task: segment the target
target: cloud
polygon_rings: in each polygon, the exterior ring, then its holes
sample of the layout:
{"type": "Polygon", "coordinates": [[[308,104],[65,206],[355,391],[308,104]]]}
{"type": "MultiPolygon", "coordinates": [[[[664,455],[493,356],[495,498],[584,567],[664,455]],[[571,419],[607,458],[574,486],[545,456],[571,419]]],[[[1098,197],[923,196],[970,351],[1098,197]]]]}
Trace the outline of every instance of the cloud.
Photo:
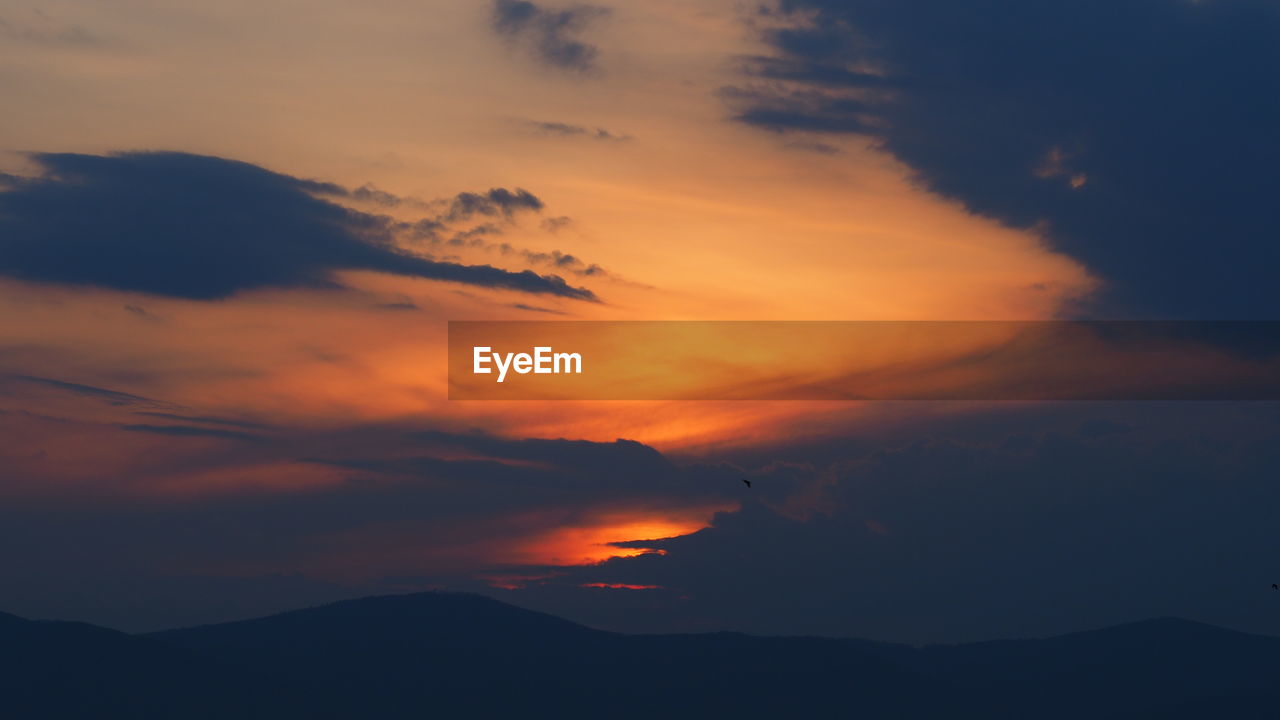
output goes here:
{"type": "Polygon", "coordinates": [[[576,5],[562,9],[551,9],[523,0],[494,0],[491,24],[493,30],[513,44],[518,44],[530,49],[539,60],[553,67],[571,71],[584,72],[594,69],[599,49],[595,46],[577,39],[577,35],[594,22],[609,15],[611,11],[607,8],[589,5],[576,5]]]}
{"type": "MultiPolygon", "coordinates": [[[[889,88],[905,86],[903,81],[875,73],[855,70],[839,65],[810,60],[785,57],[752,56],[744,58],[743,69],[747,74],[757,77],[783,81],[799,81],[809,85],[838,88],[889,88]]],[[[772,39],[785,47],[786,34],[775,34],[772,39]]]]}
{"type": "Polygon", "coordinates": [[[746,59],[747,84],[723,92],[741,122],[784,133],[862,135],[908,164],[924,187],[965,204],[973,212],[1045,234],[1054,248],[1080,259],[1106,282],[1094,303],[1081,309],[1097,316],[1196,319],[1273,319],[1280,316],[1280,288],[1269,276],[1280,258],[1274,238],[1280,215],[1269,188],[1280,159],[1280,97],[1268,89],[1280,66],[1280,7],[1269,0],[1230,2],[1147,2],[1140,0],[1032,3],[998,0],[981,11],[946,0],[787,0],[766,20],[774,57],[746,59]]]}
{"type": "Polygon", "coordinates": [[[461,193],[454,197],[445,219],[450,221],[465,220],[480,216],[497,216],[510,217],[520,210],[539,211],[543,208],[542,200],[521,188],[513,192],[503,188],[494,188],[485,193],[461,193]]]}
{"type": "Polygon", "coordinates": [[[149,411],[139,411],[132,414],[143,416],[189,423],[199,423],[245,429],[266,429],[270,427],[262,423],[214,416],[186,415],[174,413],[149,411]]]}
{"type": "Polygon", "coordinates": [[[29,12],[20,14],[0,15],[0,36],[10,40],[44,44],[61,44],[77,46],[100,45],[101,39],[77,25],[63,22],[36,8],[32,8],[29,12]]]}
{"type": "Polygon", "coordinates": [[[719,513],[709,528],[688,536],[620,545],[664,552],[613,559],[596,566],[552,569],[508,595],[518,604],[570,614],[588,624],[626,631],[740,630],[773,634],[819,634],[919,642],[950,642],[1000,637],[1039,636],[1158,616],[1179,616],[1268,633],[1280,630],[1267,596],[1274,553],[1272,508],[1280,501],[1280,454],[1274,448],[1275,412],[1258,412],[1258,431],[1205,433],[1203,423],[1218,422],[1238,428],[1245,415],[1229,407],[1094,408],[1092,421],[1074,430],[1018,431],[1048,425],[1044,411],[1011,415],[1002,433],[974,439],[939,437],[845,456],[828,464],[779,466],[754,472],[754,492],[784,484],[783,496],[745,502],[740,511],[719,513]],[[637,614],[625,598],[582,598],[583,583],[660,586],[637,614]],[[1157,429],[1160,412],[1181,417],[1182,430],[1157,429]]]}
{"type": "Polygon", "coordinates": [[[815,90],[781,92],[756,88],[725,88],[720,93],[721,97],[742,107],[735,117],[738,121],[776,132],[803,131],[830,133],[875,133],[877,129],[873,106],[863,100],[815,90]]]}
{"type": "MultiPolygon", "coordinates": [[[[100,432],[127,433],[134,446],[153,434],[157,457],[175,458],[121,471],[127,478],[102,468],[96,492],[70,495],[35,481],[15,467],[6,474],[6,488],[31,486],[44,491],[22,495],[7,492],[0,506],[0,556],[10,581],[0,586],[0,607],[48,617],[51,603],[68,616],[152,629],[180,611],[162,591],[177,576],[253,577],[280,573],[370,583],[383,575],[481,571],[502,565],[489,556],[535,536],[590,524],[600,514],[626,513],[630,507],[669,508],[692,502],[722,503],[737,482],[724,470],[682,469],[651,448],[632,442],[597,443],[560,440],[510,440],[482,435],[461,435],[399,425],[356,427],[318,433],[280,427],[260,435],[186,425],[99,425],[100,432]],[[191,447],[174,435],[258,442],[191,447]],[[141,477],[163,478],[161,495],[139,490],[141,477]],[[324,479],[283,488],[274,482],[281,476],[324,479]],[[249,483],[217,490],[216,477],[241,477],[249,483]]],[[[30,427],[31,419],[19,417],[5,428],[30,427]]],[[[17,447],[15,439],[0,444],[8,458],[17,447]]],[[[388,589],[363,584],[365,594],[388,589]]],[[[246,600],[233,592],[228,601],[246,600]]],[[[182,622],[206,620],[188,615],[182,622]]],[[[72,431],[68,421],[58,431],[72,431]]]]}
{"type": "Polygon", "coordinates": [[[0,380],[6,379],[45,387],[72,393],[72,394],[100,400],[111,406],[124,407],[165,408],[174,406],[169,403],[141,396],[94,386],[20,374],[0,376],[0,380]]]}
{"type": "Polygon", "coordinates": [[[796,140],[787,143],[786,147],[790,149],[805,152],[810,152],[825,155],[834,155],[840,152],[839,148],[832,144],[809,140],[796,140]]]}
{"type": "MultiPolygon", "coordinates": [[[[601,277],[612,275],[602,267],[558,250],[540,251],[517,247],[507,242],[493,242],[488,238],[503,235],[506,228],[520,213],[541,211],[545,206],[540,199],[523,189],[494,188],[484,193],[462,192],[451,198],[431,200],[400,196],[366,185],[352,191],[336,188],[325,191],[331,194],[383,207],[408,207],[428,212],[429,216],[412,223],[398,223],[397,228],[405,230],[413,242],[432,248],[462,248],[496,253],[504,257],[518,258],[531,267],[543,266],[582,277],[601,277]]],[[[565,215],[543,219],[538,226],[552,235],[570,226],[573,220],[565,215]]],[[[416,309],[399,304],[385,304],[382,309],[416,309]]],[[[603,140],[608,131],[598,128],[596,137],[603,140]]],[[[609,135],[607,139],[621,141],[630,138],[609,135]]],[[[455,259],[457,256],[445,255],[442,259],[455,259]]]]}
{"type": "Polygon", "coordinates": [[[540,225],[542,229],[554,234],[572,225],[573,221],[570,217],[564,216],[558,216],[547,218],[542,221],[540,225]]]}
{"type": "Polygon", "coordinates": [[[579,276],[604,276],[609,274],[605,269],[594,263],[589,264],[574,255],[555,250],[548,252],[542,252],[515,248],[508,244],[503,243],[495,247],[503,255],[517,255],[530,265],[543,265],[552,267],[560,271],[570,272],[579,276]]]}
{"type": "Polygon", "coordinates": [[[163,322],[162,318],[148,311],[145,307],[129,304],[124,304],[122,309],[138,318],[153,322],[163,322]]]}
{"type": "Polygon", "coordinates": [[[395,302],[381,303],[374,306],[376,309],[391,311],[417,311],[421,309],[417,304],[411,301],[399,301],[395,302]]]}
{"type": "MultiPolygon", "coordinates": [[[[570,286],[559,276],[432,260],[403,251],[394,242],[402,226],[388,217],[360,212],[320,197],[351,195],[344,188],[272,172],[248,163],[175,152],[133,152],[105,156],[42,153],[31,156],[45,172],[39,177],[21,179],[0,194],[0,274],[30,281],[92,286],[201,300],[221,299],[247,289],[334,286],[333,273],[340,270],[365,270],[585,300],[597,299],[589,289],[570,286]]],[[[451,203],[448,216],[506,215],[521,209],[540,209],[541,201],[527,191],[496,189],[483,193],[462,193],[451,203]]]]}
{"type": "Polygon", "coordinates": [[[382,190],[369,183],[353,190],[332,186],[326,186],[320,190],[339,197],[387,208],[404,207],[431,212],[435,215],[430,220],[442,226],[449,223],[468,220],[481,216],[509,219],[522,212],[540,212],[544,207],[543,202],[529,191],[519,188],[513,191],[505,188],[493,188],[483,193],[465,192],[459,193],[451,198],[426,200],[410,196],[402,196],[382,190]]]}
{"type": "MultiPolygon", "coordinates": [[[[539,251],[515,246],[507,242],[493,242],[489,238],[504,234],[503,225],[487,222],[460,229],[451,223],[480,217],[501,215],[503,219],[509,221],[514,211],[528,208],[518,195],[511,197],[507,203],[495,203],[486,196],[466,193],[455,198],[446,213],[421,220],[411,225],[411,237],[416,242],[432,248],[460,248],[496,253],[501,256],[515,258],[532,267],[545,266],[559,272],[567,272],[580,277],[604,277],[612,274],[596,263],[589,263],[574,255],[557,250],[539,251]]],[[[555,217],[543,221],[539,227],[553,234],[573,223],[569,217],[555,217]]],[[[527,196],[534,202],[541,208],[541,202],[531,196],[527,196]]]]}
{"type": "MultiPolygon", "coordinates": [[[[612,629],[639,631],[742,630],[765,633],[847,635],[923,642],[1056,633],[1152,616],[1177,615],[1263,632],[1280,631],[1268,591],[1280,455],[1274,442],[1280,415],[1264,404],[1183,403],[1030,408],[961,416],[901,431],[899,439],[835,438],[818,445],[742,450],[759,460],[714,463],[674,459],[640,443],[505,438],[392,423],[321,430],[275,426],[256,443],[198,443],[156,436],[157,462],[101,471],[93,493],[79,494],[23,474],[48,462],[32,460],[9,469],[0,515],[0,557],[10,581],[0,586],[0,608],[45,614],[56,596],[66,617],[153,626],[179,610],[161,591],[175,574],[252,578],[279,573],[348,582],[365,594],[387,591],[380,578],[398,577],[397,586],[489,590],[494,577],[521,578],[503,598],[612,629]],[[507,550],[560,530],[583,528],[614,515],[651,520],[695,508],[731,507],[700,532],[661,541],[642,528],[617,546],[664,551],[585,566],[509,557],[507,550]],[[583,589],[592,584],[658,586],[641,599],[583,589]],[[127,592],[99,588],[126,582],[127,592]]],[[[147,442],[151,433],[102,424],[98,435],[64,421],[56,430],[95,445],[147,442]]],[[[30,452],[34,418],[6,417],[5,457],[30,452]]],[[[228,588],[228,601],[247,598],[228,588]]]]}
{"type": "Polygon", "coordinates": [[[602,127],[589,128],[589,127],[558,122],[529,120],[529,124],[533,129],[546,134],[567,137],[579,137],[605,141],[624,142],[632,139],[630,135],[622,135],[616,134],[602,127]]]}
{"type": "Polygon", "coordinates": [[[559,315],[564,315],[568,314],[563,311],[520,303],[514,303],[510,305],[510,307],[524,311],[559,315]]]}
{"type": "Polygon", "coordinates": [[[215,428],[179,425],[125,424],[121,424],[121,428],[130,432],[138,432],[177,437],[187,437],[210,438],[255,442],[262,441],[260,436],[245,432],[215,428]]]}

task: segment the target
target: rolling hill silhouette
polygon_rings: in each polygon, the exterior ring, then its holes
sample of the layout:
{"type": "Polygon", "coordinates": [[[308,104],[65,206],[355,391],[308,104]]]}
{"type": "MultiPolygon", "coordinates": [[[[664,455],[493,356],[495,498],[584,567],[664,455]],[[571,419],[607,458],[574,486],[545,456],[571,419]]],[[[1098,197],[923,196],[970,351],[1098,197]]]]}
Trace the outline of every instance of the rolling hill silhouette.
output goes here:
{"type": "Polygon", "coordinates": [[[80,623],[30,621],[0,613],[0,717],[18,719],[105,718],[265,718],[287,707],[287,698],[254,675],[156,641],[80,623]]]}
{"type": "Polygon", "coordinates": [[[1280,639],[1248,635],[1182,620],[1156,620],[1052,638],[917,648],[859,640],[759,637],[730,633],[683,635],[626,635],[600,631],[475,595],[427,593],[358,599],[251,620],[134,636],[76,623],[30,621],[0,613],[0,718],[267,718],[550,717],[680,717],[1051,718],[1181,718],[1244,715],[1275,717],[1280,697],[1272,688],[1280,674],[1280,639]]]}

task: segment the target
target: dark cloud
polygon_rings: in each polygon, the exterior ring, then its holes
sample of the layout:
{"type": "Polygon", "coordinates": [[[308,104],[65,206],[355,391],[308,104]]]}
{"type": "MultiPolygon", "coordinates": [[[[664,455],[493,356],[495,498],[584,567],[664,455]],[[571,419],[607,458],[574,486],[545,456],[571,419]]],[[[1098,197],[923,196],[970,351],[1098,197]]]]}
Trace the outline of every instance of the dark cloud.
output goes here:
{"type": "Polygon", "coordinates": [[[137,411],[135,415],[182,422],[197,423],[246,429],[265,429],[270,426],[261,423],[214,416],[200,415],[189,415],[165,412],[147,411],[137,411]]]}
{"type": "Polygon", "coordinates": [[[1020,228],[1043,228],[1054,247],[1081,260],[1107,283],[1095,304],[1083,309],[1095,315],[1213,319],[1272,319],[1280,316],[1280,287],[1271,277],[1280,257],[1275,238],[1280,209],[1272,196],[1274,168],[1280,165],[1280,95],[1272,91],[1280,77],[1280,6],[1269,0],[1218,2],[1103,0],[1028,3],[1017,0],[993,0],[978,6],[941,0],[784,0],[767,33],[777,56],[746,61],[753,83],[725,92],[743,122],[776,131],[865,134],[910,166],[926,188],[964,202],[971,210],[1020,228]]]}
{"type": "Polygon", "coordinates": [[[501,508],[532,510],[565,502],[580,509],[596,503],[610,504],[646,498],[719,499],[733,484],[711,482],[715,474],[677,466],[653,448],[634,441],[620,440],[610,443],[554,439],[509,439],[486,435],[431,431],[402,434],[394,441],[402,449],[397,453],[364,452],[358,445],[338,456],[330,452],[314,454],[310,461],[392,477],[462,484],[451,492],[453,499],[438,498],[432,517],[457,519],[482,507],[487,512],[501,508]],[[463,460],[443,459],[455,456],[470,458],[463,460]],[[413,452],[405,456],[404,448],[413,448],[413,452]],[[598,481],[607,474],[608,483],[598,481]]]}
{"type": "MultiPolygon", "coordinates": [[[[595,301],[592,291],[567,285],[559,276],[437,261],[403,252],[393,242],[402,225],[384,216],[364,213],[328,201],[319,196],[349,196],[344,188],[279,174],[247,163],[180,153],[145,152],[100,156],[72,154],[37,154],[32,157],[45,170],[41,177],[22,179],[0,194],[0,273],[24,280],[94,286],[194,299],[221,299],[243,290],[271,287],[333,286],[332,274],[339,270],[366,270],[595,301]]],[[[452,200],[448,216],[507,215],[521,209],[541,209],[541,201],[527,191],[496,189],[483,193],[463,193],[452,200]]]]}
{"type": "MultiPolygon", "coordinates": [[[[371,593],[416,586],[482,590],[496,576],[524,585],[504,598],[612,629],[658,631],[734,629],[766,633],[848,635],[926,642],[1051,633],[1172,614],[1259,632],[1280,632],[1268,587],[1275,569],[1274,509],[1280,502],[1280,449],[1273,443],[1280,415],[1263,404],[1174,403],[1032,409],[954,418],[953,426],[913,424],[904,441],[828,439],[823,449],[787,449],[808,460],[771,460],[746,467],[674,460],[641,443],[511,439],[390,424],[322,432],[275,428],[258,443],[225,443],[220,453],[187,458],[180,471],[206,477],[226,469],[242,480],[260,472],[267,487],[282,464],[309,458],[316,468],[346,479],[286,491],[239,488],[197,497],[146,498],[112,476],[93,496],[33,492],[0,502],[0,558],[9,581],[0,586],[0,607],[21,613],[95,620],[137,628],[169,623],[181,609],[163,593],[176,575],[326,575],[324,568],[361,567],[370,571],[352,593],[371,593]],[[585,567],[521,565],[467,552],[622,511],[664,512],[736,502],[743,508],[718,514],[711,528],[681,538],[621,544],[665,551],[585,567]],[[651,591],[615,592],[598,585],[655,586],[651,591]]],[[[208,603],[192,603],[182,622],[210,620],[208,603]]],[[[248,590],[225,587],[227,606],[246,604],[248,590]]]]}
{"type": "Polygon", "coordinates": [[[548,266],[562,272],[570,272],[579,276],[604,276],[609,274],[605,269],[594,263],[589,264],[574,255],[555,250],[548,252],[541,252],[515,248],[508,244],[504,243],[497,246],[499,252],[504,255],[516,254],[527,263],[536,266],[548,266]]]}
{"type": "Polygon", "coordinates": [[[500,216],[508,218],[520,210],[539,211],[544,207],[542,201],[527,191],[519,189],[513,192],[503,188],[494,188],[485,193],[476,193],[464,192],[455,196],[445,217],[449,221],[467,220],[479,216],[500,216]]]}
{"type": "Polygon", "coordinates": [[[810,152],[825,155],[834,155],[840,152],[838,147],[829,143],[810,140],[796,140],[787,143],[786,147],[790,149],[806,152],[810,152]]]}
{"type": "Polygon", "coordinates": [[[137,305],[125,304],[122,309],[131,314],[141,319],[153,322],[159,322],[163,320],[160,317],[152,313],[145,308],[137,305]]]}
{"type": "Polygon", "coordinates": [[[426,207],[427,204],[412,198],[405,198],[392,193],[381,190],[369,184],[367,184],[348,192],[348,196],[355,200],[385,207],[397,207],[407,204],[419,204],[426,207]]]}
{"type": "Polygon", "coordinates": [[[742,108],[735,117],[742,122],[773,131],[804,131],[826,133],[874,133],[878,131],[873,106],[864,100],[812,90],[799,90],[781,91],[773,88],[723,88],[719,93],[725,100],[742,108]]]}
{"type": "Polygon", "coordinates": [[[177,437],[186,437],[209,438],[256,442],[261,440],[261,437],[253,434],[239,431],[215,428],[181,425],[121,424],[121,428],[130,432],[138,432],[177,437]]]}
{"type": "Polygon", "coordinates": [[[409,301],[383,303],[375,305],[377,309],[393,311],[416,311],[421,309],[416,303],[409,301]]]}
{"type": "Polygon", "coordinates": [[[554,234],[572,225],[573,221],[570,217],[564,216],[559,216],[544,219],[540,225],[542,229],[554,234]]]}
{"type": "Polygon", "coordinates": [[[174,407],[171,403],[161,401],[141,396],[94,386],[28,375],[12,374],[5,376],[0,376],[0,380],[6,379],[67,392],[84,397],[100,400],[112,406],[121,407],[138,407],[153,408],[174,407]]]}
{"type": "Polygon", "coordinates": [[[610,14],[610,9],[591,5],[575,5],[560,9],[547,8],[524,0],[494,0],[492,15],[492,29],[508,41],[526,46],[543,62],[561,69],[582,72],[594,69],[598,51],[597,47],[578,39],[578,35],[593,22],[610,14]]]}
{"type": "Polygon", "coordinates": [[[520,303],[515,303],[510,305],[512,308],[525,311],[559,315],[564,315],[568,314],[563,311],[520,303]]]}
{"type": "MultiPolygon", "coordinates": [[[[784,81],[797,81],[812,85],[839,88],[885,88],[900,87],[904,85],[902,81],[874,73],[849,69],[843,66],[816,61],[786,57],[773,57],[753,56],[744,59],[743,71],[756,77],[784,81]]],[[[784,45],[788,35],[781,33],[772,37],[784,45]]]]}
{"type": "MultiPolygon", "coordinates": [[[[728,470],[685,469],[675,465],[653,449],[634,442],[597,443],[560,440],[507,440],[488,436],[416,431],[402,426],[380,426],[317,434],[280,429],[254,443],[226,443],[219,454],[203,453],[182,463],[184,472],[258,474],[268,486],[282,464],[309,458],[317,470],[347,474],[347,480],[284,492],[234,488],[210,495],[157,498],[130,492],[112,493],[133,480],[104,475],[93,497],[50,490],[0,502],[0,560],[8,581],[0,585],[0,608],[43,618],[53,614],[133,628],[208,621],[219,611],[206,598],[180,608],[165,591],[174,581],[199,575],[226,576],[225,568],[240,568],[232,576],[294,575],[307,570],[324,577],[338,555],[388,575],[422,573],[424,563],[438,572],[441,564],[469,574],[493,568],[467,550],[589,520],[598,512],[615,512],[632,507],[670,508],[685,502],[722,502],[736,482],[728,470]]],[[[130,426],[132,432],[224,437],[215,427],[130,426]]],[[[243,605],[252,598],[234,587],[210,588],[230,606],[243,605]]],[[[358,592],[386,592],[389,588],[365,585],[358,592]]],[[[25,479],[13,471],[4,479],[14,485],[25,479]]]]}
{"type": "MultiPolygon", "coordinates": [[[[497,253],[505,257],[515,257],[531,267],[544,266],[583,277],[610,275],[604,268],[556,250],[545,252],[516,247],[506,242],[494,242],[490,238],[502,235],[520,213],[539,213],[544,207],[543,202],[530,192],[518,188],[514,191],[496,187],[484,193],[463,192],[449,199],[428,201],[392,194],[367,185],[345,194],[340,188],[336,191],[339,195],[359,201],[385,207],[410,207],[429,212],[429,216],[411,223],[398,223],[397,227],[406,229],[413,242],[435,249],[463,248],[497,253]]],[[[573,220],[565,215],[543,219],[539,226],[548,232],[555,233],[571,224],[573,220]]],[[[379,306],[383,309],[415,309],[405,305],[388,304],[379,306]]],[[[456,255],[445,255],[438,259],[457,259],[456,255]]],[[[602,139],[608,134],[602,129],[597,131],[602,139]]],[[[607,136],[615,141],[629,138],[607,136]]]]}
{"type": "Polygon", "coordinates": [[[616,134],[602,127],[589,128],[585,126],[575,125],[559,122],[529,121],[530,126],[543,133],[560,136],[588,138],[598,140],[620,142],[628,141],[632,139],[630,135],[622,135],[616,134]]]}
{"type": "Polygon", "coordinates": [[[351,190],[331,185],[320,190],[339,197],[387,208],[405,207],[429,212],[433,215],[422,222],[423,227],[443,228],[449,224],[481,217],[499,217],[508,221],[521,212],[540,212],[544,207],[542,201],[527,190],[519,188],[513,191],[505,188],[492,188],[484,193],[462,192],[450,198],[425,200],[416,197],[399,195],[382,190],[370,184],[351,190]]]}
{"type": "Polygon", "coordinates": [[[1159,616],[1179,616],[1268,633],[1280,631],[1268,591],[1276,570],[1272,510],[1280,500],[1280,453],[1272,438],[1277,426],[1274,411],[1257,413],[1258,431],[1209,433],[1196,426],[1207,416],[1233,426],[1243,419],[1238,409],[1220,406],[1146,408],[1152,414],[1178,415],[1187,426],[1180,432],[1152,432],[1156,420],[1108,421],[1104,412],[1075,431],[1026,432],[1044,420],[1031,413],[1006,422],[1006,435],[974,441],[935,437],[819,465],[777,465],[751,473],[754,486],[741,511],[718,514],[711,528],[680,538],[622,544],[664,551],[561,572],[509,593],[519,603],[569,614],[589,624],[627,631],[731,629],[768,633],[837,635],[928,642],[1043,635],[1159,616]],[[581,588],[589,583],[658,587],[641,600],[612,595],[584,597],[581,588]]]}
{"type": "MultiPolygon", "coordinates": [[[[452,202],[448,212],[443,215],[418,221],[410,226],[413,240],[433,248],[463,248],[496,253],[504,257],[517,258],[525,264],[534,267],[548,267],[557,272],[567,272],[582,277],[611,275],[602,267],[558,250],[539,251],[518,247],[506,242],[494,242],[490,238],[504,234],[504,226],[493,223],[483,223],[462,229],[451,224],[471,218],[500,215],[508,221],[513,213],[524,207],[519,195],[512,196],[511,201],[503,205],[493,203],[486,195],[462,194],[452,202]]],[[[571,218],[555,217],[540,224],[543,230],[553,233],[571,224],[571,218]]],[[[541,202],[529,195],[532,201],[541,202]]]]}

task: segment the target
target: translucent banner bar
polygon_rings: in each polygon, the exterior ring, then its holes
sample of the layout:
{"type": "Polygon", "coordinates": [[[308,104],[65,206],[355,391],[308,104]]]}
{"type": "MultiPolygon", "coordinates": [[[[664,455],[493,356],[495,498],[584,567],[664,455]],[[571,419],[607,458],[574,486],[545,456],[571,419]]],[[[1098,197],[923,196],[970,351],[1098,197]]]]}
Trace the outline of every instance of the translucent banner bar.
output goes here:
{"type": "Polygon", "coordinates": [[[761,322],[677,321],[618,321],[484,322],[449,322],[449,399],[454,400],[830,400],[853,401],[947,400],[986,401],[1113,400],[1280,400],[1280,322],[1025,321],[761,322]]]}

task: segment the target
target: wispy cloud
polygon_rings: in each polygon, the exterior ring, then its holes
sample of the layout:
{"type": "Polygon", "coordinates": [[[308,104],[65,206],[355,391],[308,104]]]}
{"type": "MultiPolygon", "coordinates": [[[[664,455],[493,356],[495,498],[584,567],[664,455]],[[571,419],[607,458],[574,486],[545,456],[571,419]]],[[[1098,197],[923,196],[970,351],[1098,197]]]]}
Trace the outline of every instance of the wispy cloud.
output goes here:
{"type": "Polygon", "coordinates": [[[632,140],[632,135],[618,134],[602,127],[590,127],[559,122],[528,120],[529,126],[536,130],[545,134],[566,137],[577,137],[597,140],[619,142],[632,140]]]}
{"type": "Polygon", "coordinates": [[[611,11],[607,8],[590,5],[578,5],[557,9],[545,7],[526,0],[494,0],[491,22],[493,30],[510,42],[527,48],[534,56],[547,65],[568,71],[583,72],[595,69],[599,51],[596,46],[579,39],[579,35],[593,23],[609,15],[611,11]]]}

